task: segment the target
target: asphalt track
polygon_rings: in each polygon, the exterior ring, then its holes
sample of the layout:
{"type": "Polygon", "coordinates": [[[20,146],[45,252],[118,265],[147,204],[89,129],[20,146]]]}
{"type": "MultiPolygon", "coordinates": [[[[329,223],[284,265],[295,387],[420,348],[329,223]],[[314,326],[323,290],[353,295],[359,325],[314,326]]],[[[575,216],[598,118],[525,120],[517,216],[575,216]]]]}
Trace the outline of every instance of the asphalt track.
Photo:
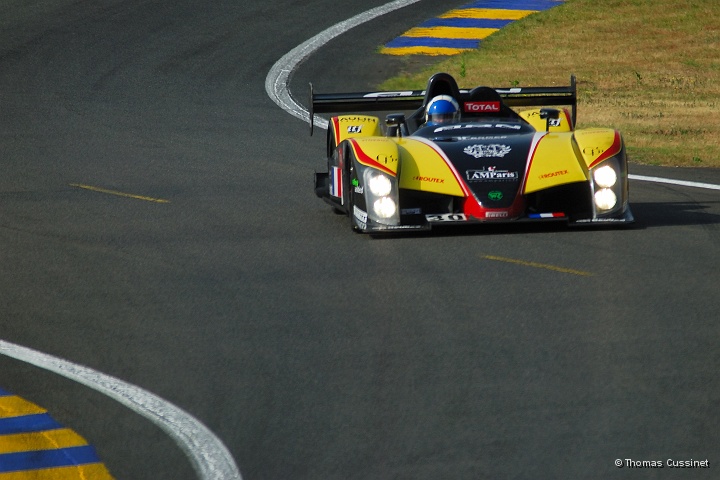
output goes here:
{"type": "MultiPolygon", "coordinates": [[[[567,230],[563,228],[489,228],[380,240],[350,234],[346,218],[335,216],[311,193],[312,170],[322,166],[323,135],[307,137],[307,125],[277,107],[265,94],[264,77],[278,59],[316,33],[384,2],[258,2],[121,1],[81,2],[5,2],[0,17],[0,159],[1,338],[105,372],[169,400],[204,423],[229,448],[245,479],[312,478],[716,478],[718,455],[720,272],[720,196],[713,190],[641,181],[631,183],[631,199],[637,225],[625,230],[567,230]],[[617,468],[614,460],[690,460],[709,460],[710,468],[694,470],[617,468]]],[[[10,358],[0,357],[0,387],[41,405],[92,443],[112,474],[120,479],[197,479],[188,456],[159,427],[103,395],[74,382],[10,358]]],[[[374,54],[378,46],[427,18],[457,5],[425,0],[340,35],[305,61],[291,79],[291,91],[301,101],[310,79],[319,91],[365,89],[423,59],[397,59],[374,54]]],[[[631,174],[720,184],[718,170],[651,168],[631,164],[631,174]]]]}

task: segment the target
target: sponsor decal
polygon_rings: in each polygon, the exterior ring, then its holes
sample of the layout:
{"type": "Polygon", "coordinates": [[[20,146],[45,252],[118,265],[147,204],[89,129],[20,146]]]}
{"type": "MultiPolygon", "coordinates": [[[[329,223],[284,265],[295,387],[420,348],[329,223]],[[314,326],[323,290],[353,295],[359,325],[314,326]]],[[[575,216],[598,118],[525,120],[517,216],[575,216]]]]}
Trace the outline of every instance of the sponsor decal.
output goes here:
{"type": "Polygon", "coordinates": [[[353,179],[352,182],[351,182],[354,188],[354,192],[359,194],[363,194],[364,192],[364,187],[360,186],[359,184],[359,180],[357,179],[353,179]]]}
{"type": "Polygon", "coordinates": [[[466,136],[456,136],[457,140],[463,141],[465,140],[469,141],[474,140],[472,141],[492,140],[496,141],[505,139],[510,138],[506,135],[501,136],[497,135],[487,136],[471,135],[466,136]]]}
{"type": "Polygon", "coordinates": [[[362,131],[362,125],[351,125],[347,127],[347,133],[350,134],[360,134],[362,131]]]}
{"type": "Polygon", "coordinates": [[[488,193],[488,197],[490,200],[497,201],[501,200],[503,197],[503,193],[499,191],[491,191],[488,193]]]}
{"type": "Polygon", "coordinates": [[[463,129],[494,128],[499,128],[517,130],[521,130],[522,126],[519,124],[513,124],[501,123],[497,124],[487,123],[472,123],[468,124],[460,124],[444,126],[436,128],[432,132],[437,133],[448,131],[463,129]]]}
{"type": "Polygon", "coordinates": [[[466,177],[468,181],[490,181],[515,180],[519,178],[518,172],[511,172],[507,170],[497,170],[497,167],[492,166],[481,170],[466,170],[466,177]]]}
{"type": "MultiPolygon", "coordinates": [[[[459,124],[461,125],[456,125],[444,126],[436,128],[433,132],[435,133],[461,129],[470,128],[474,126],[480,126],[478,125],[465,125],[459,124]]],[[[487,127],[491,127],[491,125],[487,125],[487,127]]]]}
{"type": "Polygon", "coordinates": [[[501,94],[517,94],[522,92],[522,88],[511,88],[509,89],[497,89],[496,91],[501,94]]]}
{"type": "Polygon", "coordinates": [[[358,220],[363,223],[367,223],[367,219],[368,219],[367,213],[358,207],[354,205],[353,211],[354,217],[358,220]]]}
{"type": "Polygon", "coordinates": [[[338,117],[340,122],[345,123],[345,122],[362,123],[377,123],[378,121],[377,117],[363,116],[342,116],[338,117]]]}
{"type": "Polygon", "coordinates": [[[506,145],[496,144],[477,144],[465,147],[464,152],[465,153],[476,158],[501,158],[511,152],[511,147],[506,145]]]}
{"type": "Polygon", "coordinates": [[[442,184],[446,181],[445,180],[440,178],[423,176],[415,176],[414,175],[413,180],[421,182],[432,183],[442,184]]]}
{"type": "Polygon", "coordinates": [[[426,215],[426,220],[429,222],[450,222],[467,221],[467,218],[465,214],[433,214],[429,215],[426,215]]]}
{"type": "Polygon", "coordinates": [[[412,215],[419,214],[423,213],[421,208],[409,208],[407,209],[401,209],[401,215],[412,215]]]}
{"type": "Polygon", "coordinates": [[[397,91],[395,92],[373,92],[365,94],[363,98],[384,98],[401,97],[414,96],[415,92],[411,91],[397,91]]]}
{"type": "Polygon", "coordinates": [[[628,221],[627,220],[623,218],[595,218],[591,219],[583,219],[577,220],[577,223],[615,223],[613,222],[625,223],[628,221]]]}
{"type": "Polygon", "coordinates": [[[561,170],[553,172],[544,174],[543,174],[538,177],[540,179],[545,179],[566,175],[568,174],[568,170],[561,170]]]}
{"type": "Polygon", "coordinates": [[[397,157],[391,154],[390,155],[382,154],[378,154],[376,157],[376,161],[379,163],[386,165],[389,163],[397,163],[398,161],[397,157]]]}
{"type": "Polygon", "coordinates": [[[585,148],[582,150],[583,154],[593,156],[598,156],[602,154],[606,151],[606,149],[601,147],[594,147],[590,148],[585,148]]]}
{"type": "Polygon", "coordinates": [[[422,228],[418,225],[382,225],[377,227],[377,229],[386,230],[402,230],[407,229],[409,230],[422,228]]]}
{"type": "Polygon", "coordinates": [[[470,113],[497,112],[501,112],[501,105],[499,101],[475,101],[471,102],[464,102],[464,111],[470,113]]]}
{"type": "Polygon", "coordinates": [[[562,125],[562,121],[561,118],[556,118],[558,119],[549,119],[548,122],[549,126],[552,127],[559,127],[562,125]]]}
{"type": "Polygon", "coordinates": [[[492,212],[494,211],[489,211],[485,213],[485,217],[488,218],[507,218],[509,215],[507,211],[498,211],[492,212]]]}
{"type": "Polygon", "coordinates": [[[335,197],[342,198],[342,172],[341,168],[337,167],[332,167],[330,171],[330,195],[335,197]]]}

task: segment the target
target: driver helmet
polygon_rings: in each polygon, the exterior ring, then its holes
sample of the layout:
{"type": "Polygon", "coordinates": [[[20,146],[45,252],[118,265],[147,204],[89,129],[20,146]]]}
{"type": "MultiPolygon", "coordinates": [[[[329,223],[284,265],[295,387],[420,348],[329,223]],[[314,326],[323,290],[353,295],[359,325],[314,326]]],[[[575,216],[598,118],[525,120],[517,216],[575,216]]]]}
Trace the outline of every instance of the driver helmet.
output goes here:
{"type": "Polygon", "coordinates": [[[459,106],[457,101],[452,97],[448,95],[440,95],[434,97],[428,104],[426,110],[426,125],[436,125],[456,121],[459,117],[459,106]]]}

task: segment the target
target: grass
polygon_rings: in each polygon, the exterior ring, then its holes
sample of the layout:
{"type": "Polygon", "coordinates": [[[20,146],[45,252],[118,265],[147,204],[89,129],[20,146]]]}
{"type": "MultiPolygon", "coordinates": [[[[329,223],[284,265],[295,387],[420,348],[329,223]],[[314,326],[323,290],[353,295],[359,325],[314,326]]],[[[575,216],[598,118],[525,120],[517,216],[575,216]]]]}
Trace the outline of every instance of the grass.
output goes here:
{"type": "Polygon", "coordinates": [[[567,85],[571,73],[578,77],[578,128],[599,126],[616,128],[623,133],[631,161],[651,165],[720,167],[720,11],[720,0],[568,0],[558,6],[512,23],[486,39],[478,50],[451,57],[439,57],[438,64],[420,72],[404,73],[383,83],[381,89],[423,88],[429,75],[439,70],[455,75],[461,88],[485,85],[496,87],[554,85],[567,85]]]}

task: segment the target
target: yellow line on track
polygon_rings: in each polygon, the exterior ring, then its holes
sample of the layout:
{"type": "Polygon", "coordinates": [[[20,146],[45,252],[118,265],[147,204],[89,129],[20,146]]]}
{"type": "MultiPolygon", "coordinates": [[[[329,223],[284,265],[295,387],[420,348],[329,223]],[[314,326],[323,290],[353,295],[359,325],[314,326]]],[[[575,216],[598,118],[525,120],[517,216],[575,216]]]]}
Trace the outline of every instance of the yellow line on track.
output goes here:
{"type": "Polygon", "coordinates": [[[460,9],[452,10],[439,16],[439,18],[468,18],[483,19],[506,20],[518,20],[538,11],[534,10],[516,10],[494,9],[470,8],[468,9],[460,9]]]}
{"type": "Polygon", "coordinates": [[[0,418],[9,418],[35,414],[47,413],[47,410],[20,397],[13,395],[0,397],[0,418]]]}
{"type": "Polygon", "coordinates": [[[87,185],[74,183],[69,186],[83,189],[101,193],[130,198],[151,202],[158,203],[170,203],[169,200],[138,195],[118,191],[87,185]]]}
{"type": "Polygon", "coordinates": [[[0,480],[102,480],[113,480],[113,478],[105,466],[100,463],[91,464],[63,467],[0,473],[0,480]]]}
{"type": "Polygon", "coordinates": [[[87,445],[87,441],[72,430],[64,428],[49,430],[38,432],[0,435],[0,453],[11,453],[58,449],[87,445]]]}
{"type": "Polygon", "coordinates": [[[484,39],[499,30],[492,28],[471,28],[449,27],[415,27],[406,32],[403,37],[428,37],[450,39],[484,39]]]}
{"type": "Polygon", "coordinates": [[[400,56],[403,55],[416,55],[418,54],[434,56],[449,55],[455,55],[471,49],[462,49],[439,47],[428,47],[418,46],[416,47],[384,47],[379,51],[383,54],[400,56]]]}
{"type": "Polygon", "coordinates": [[[484,255],[482,258],[489,260],[499,261],[509,263],[525,266],[544,269],[558,272],[571,274],[581,276],[593,276],[593,274],[589,272],[577,270],[546,264],[538,263],[503,257],[490,255],[484,255]]]}

